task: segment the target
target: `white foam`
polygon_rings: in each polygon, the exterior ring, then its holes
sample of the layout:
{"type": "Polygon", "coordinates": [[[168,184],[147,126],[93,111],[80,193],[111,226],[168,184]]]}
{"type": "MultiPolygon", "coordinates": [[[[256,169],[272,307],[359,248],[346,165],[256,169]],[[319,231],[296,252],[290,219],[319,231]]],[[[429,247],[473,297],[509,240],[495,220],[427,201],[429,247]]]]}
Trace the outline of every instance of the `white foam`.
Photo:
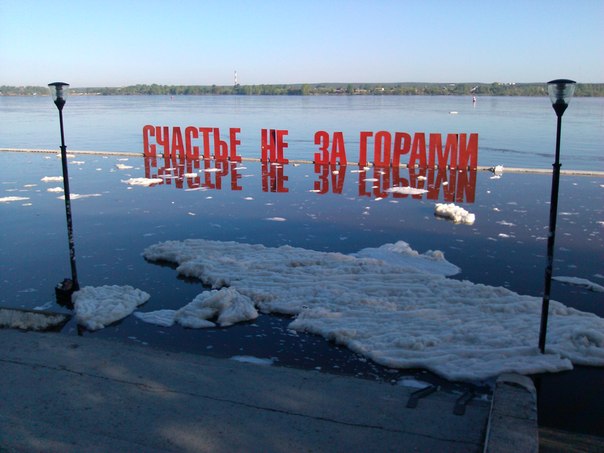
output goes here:
{"type": "Polygon", "coordinates": [[[10,196],[8,197],[0,197],[0,203],[5,203],[21,201],[29,200],[29,198],[27,197],[10,196]]]}
{"type": "Polygon", "coordinates": [[[437,203],[435,206],[435,215],[439,217],[451,220],[455,223],[461,223],[470,225],[475,222],[475,215],[469,212],[463,208],[456,205],[452,203],[437,203]]]}
{"type": "Polygon", "coordinates": [[[255,319],[258,315],[253,303],[248,296],[241,294],[236,290],[232,288],[222,288],[218,290],[207,291],[200,294],[190,303],[176,312],[175,317],[175,321],[185,327],[197,328],[204,327],[211,327],[215,324],[209,320],[216,319],[216,323],[223,327],[232,325],[239,322],[255,319]]]}
{"type": "Polygon", "coordinates": [[[79,324],[83,325],[90,330],[98,330],[129,315],[140,305],[146,302],[151,296],[147,293],[129,286],[118,286],[114,285],[97,287],[87,286],[73,293],[72,298],[77,319],[79,324]]]}
{"type": "Polygon", "coordinates": [[[182,276],[195,277],[215,289],[227,287],[250,300],[258,311],[298,315],[288,328],[321,335],[390,368],[425,368],[452,380],[472,380],[488,378],[506,372],[529,374],[572,369],[572,363],[604,366],[604,319],[565,306],[551,300],[546,354],[541,354],[538,345],[541,298],[520,295],[507,289],[445,278],[444,272],[423,266],[431,262],[420,254],[393,252],[389,249],[407,248],[399,244],[361,251],[354,255],[320,252],[287,246],[270,248],[258,245],[200,240],[160,242],[146,249],[143,255],[150,260],[167,260],[178,264],[177,270],[182,276]]]}
{"type": "Polygon", "coordinates": [[[564,276],[556,276],[551,279],[564,283],[584,287],[592,291],[597,292],[604,292],[604,287],[589,280],[584,278],[564,276]]]}
{"type": "Polygon", "coordinates": [[[40,179],[43,182],[61,182],[63,181],[63,177],[61,176],[46,176],[40,179]]]}
{"type": "Polygon", "coordinates": [[[127,180],[122,180],[122,182],[132,186],[149,186],[162,183],[164,179],[160,178],[131,178],[127,180]]]}
{"type": "Polygon", "coordinates": [[[399,385],[410,388],[419,389],[423,389],[429,387],[430,385],[429,383],[412,378],[403,378],[397,381],[397,385],[399,385]]]}
{"type": "Polygon", "coordinates": [[[393,187],[386,190],[387,192],[403,194],[408,195],[414,195],[426,193],[428,192],[428,190],[415,188],[411,187],[393,187]]]}
{"type": "MultiPolygon", "coordinates": [[[[100,194],[81,194],[73,193],[71,194],[70,195],[70,200],[84,199],[87,198],[99,197],[102,195],[100,194]]],[[[62,196],[57,197],[57,199],[64,200],[65,199],[65,195],[60,195],[62,196]]]]}
{"type": "Polygon", "coordinates": [[[164,309],[151,312],[141,312],[137,311],[133,313],[133,315],[144,322],[153,324],[165,327],[169,327],[175,324],[174,317],[177,310],[164,309]]]}
{"type": "Polygon", "coordinates": [[[133,166],[122,164],[116,164],[115,167],[119,170],[123,170],[132,169],[133,167],[133,166]]]}
{"type": "Polygon", "coordinates": [[[252,356],[242,356],[236,355],[238,356],[232,356],[231,359],[232,360],[244,363],[252,363],[252,364],[268,366],[272,365],[275,361],[274,359],[270,358],[260,358],[252,356]]]}

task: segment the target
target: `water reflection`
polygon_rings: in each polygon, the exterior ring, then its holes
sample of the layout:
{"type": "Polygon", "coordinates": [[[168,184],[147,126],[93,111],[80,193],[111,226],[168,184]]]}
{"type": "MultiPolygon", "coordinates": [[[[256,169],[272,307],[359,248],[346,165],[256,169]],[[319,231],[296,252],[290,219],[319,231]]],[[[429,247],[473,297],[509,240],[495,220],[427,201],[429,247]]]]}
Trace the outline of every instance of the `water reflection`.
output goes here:
{"type": "MultiPolygon", "coordinates": [[[[356,183],[359,197],[382,199],[390,197],[397,199],[407,198],[420,200],[425,199],[459,203],[474,203],[475,199],[477,176],[476,171],[468,169],[383,167],[351,167],[344,165],[322,164],[312,164],[315,177],[310,191],[320,195],[331,194],[342,194],[347,180],[351,183],[356,183]]],[[[158,185],[172,185],[178,189],[201,189],[243,191],[242,172],[247,169],[242,163],[219,159],[192,159],[173,157],[167,157],[158,163],[158,157],[144,157],[145,178],[152,179],[158,178],[162,180],[158,185]]],[[[289,193],[287,172],[293,164],[261,162],[261,192],[289,193]]]]}

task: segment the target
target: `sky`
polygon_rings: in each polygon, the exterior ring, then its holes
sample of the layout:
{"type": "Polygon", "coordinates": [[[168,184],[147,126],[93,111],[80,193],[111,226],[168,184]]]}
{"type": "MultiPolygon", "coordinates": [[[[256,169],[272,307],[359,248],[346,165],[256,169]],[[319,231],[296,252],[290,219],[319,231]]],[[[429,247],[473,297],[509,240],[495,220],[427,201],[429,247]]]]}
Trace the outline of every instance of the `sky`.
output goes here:
{"type": "Polygon", "coordinates": [[[442,0],[304,1],[274,0],[205,0],[118,0],[0,0],[0,85],[43,85],[55,81],[64,81],[75,87],[124,86],[138,84],[193,85],[233,85],[235,70],[241,85],[310,83],[473,82],[545,82],[558,78],[569,78],[581,83],[604,83],[604,0],[516,0],[496,1],[442,0]]]}

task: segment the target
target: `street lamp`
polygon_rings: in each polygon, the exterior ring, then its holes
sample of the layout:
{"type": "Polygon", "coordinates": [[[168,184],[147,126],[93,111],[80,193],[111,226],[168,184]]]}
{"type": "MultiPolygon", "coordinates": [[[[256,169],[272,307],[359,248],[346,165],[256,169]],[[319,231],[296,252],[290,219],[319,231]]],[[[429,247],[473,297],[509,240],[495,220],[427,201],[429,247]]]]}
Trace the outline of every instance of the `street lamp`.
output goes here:
{"type": "Polygon", "coordinates": [[[79,285],[77,275],[75,256],[75,249],[73,237],[72,217],[71,210],[70,196],[68,171],[62,111],[66,101],[69,84],[62,82],[56,82],[48,84],[52,98],[59,111],[59,115],[61,139],[61,153],[63,180],[68,236],[71,271],[72,276],[71,280],[65,279],[55,287],[55,291],[58,301],[66,304],[71,304],[71,294],[75,291],[79,290],[79,285]]]}
{"type": "Polygon", "coordinates": [[[539,338],[539,346],[541,353],[545,353],[545,342],[546,336],[553,263],[553,259],[556,225],[560,169],[561,165],[559,161],[560,153],[561,121],[564,113],[576,88],[576,82],[568,79],[559,79],[548,82],[548,93],[557,117],[557,129],[555,159],[553,167],[549,227],[547,250],[547,264],[545,272],[545,281],[543,298],[539,338]]]}

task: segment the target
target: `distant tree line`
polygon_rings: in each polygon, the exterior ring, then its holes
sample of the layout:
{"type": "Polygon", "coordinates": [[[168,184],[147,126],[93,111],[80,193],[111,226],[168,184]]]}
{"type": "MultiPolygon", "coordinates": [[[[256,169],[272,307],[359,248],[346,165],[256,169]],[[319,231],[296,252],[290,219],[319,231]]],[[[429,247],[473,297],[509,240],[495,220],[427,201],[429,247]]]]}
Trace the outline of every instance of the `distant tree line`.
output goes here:
{"type": "MultiPolygon", "coordinates": [[[[494,96],[547,96],[547,87],[545,83],[445,83],[344,83],[323,83],[318,84],[245,85],[229,86],[208,85],[177,85],[141,84],[123,87],[104,87],[72,88],[70,92],[74,95],[168,95],[172,96],[187,95],[471,95],[494,96]]],[[[48,95],[48,87],[33,86],[0,86],[0,95],[15,96],[48,95]]],[[[604,97],[604,84],[584,84],[578,83],[575,95],[585,97],[604,97]]]]}

